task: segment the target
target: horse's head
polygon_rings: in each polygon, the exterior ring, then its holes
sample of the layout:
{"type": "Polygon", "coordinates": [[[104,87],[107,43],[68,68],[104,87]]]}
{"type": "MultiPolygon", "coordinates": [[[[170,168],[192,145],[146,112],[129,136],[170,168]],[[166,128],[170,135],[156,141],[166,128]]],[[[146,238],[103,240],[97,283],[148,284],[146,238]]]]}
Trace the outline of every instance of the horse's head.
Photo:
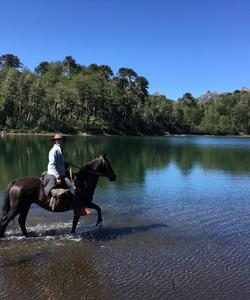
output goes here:
{"type": "Polygon", "coordinates": [[[87,185],[92,181],[92,183],[101,176],[106,177],[111,181],[115,181],[117,176],[116,175],[113,170],[110,163],[107,158],[105,154],[101,155],[100,155],[95,159],[89,162],[82,168],[80,170],[74,177],[74,183],[77,188],[82,189],[86,189],[87,185]],[[91,180],[94,178],[94,181],[91,180]]]}
{"type": "Polygon", "coordinates": [[[103,155],[100,155],[95,159],[96,163],[96,171],[101,175],[106,177],[111,181],[115,181],[117,176],[116,175],[113,170],[112,167],[105,154],[101,154],[103,155]]]}

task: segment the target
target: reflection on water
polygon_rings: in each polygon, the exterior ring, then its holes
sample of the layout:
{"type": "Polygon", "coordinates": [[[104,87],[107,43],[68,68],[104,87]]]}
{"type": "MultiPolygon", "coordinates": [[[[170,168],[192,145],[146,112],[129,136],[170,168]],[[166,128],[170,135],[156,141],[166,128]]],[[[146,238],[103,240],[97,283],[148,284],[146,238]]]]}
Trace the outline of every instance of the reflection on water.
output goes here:
{"type": "MultiPolygon", "coordinates": [[[[154,137],[156,138],[136,137],[68,137],[65,146],[65,157],[77,165],[82,166],[86,163],[102,153],[107,153],[118,176],[117,186],[126,186],[127,181],[138,183],[144,183],[146,171],[167,168],[170,162],[174,162],[177,168],[181,170],[183,174],[187,174],[192,171],[194,167],[198,166],[203,169],[210,170],[216,170],[238,174],[246,173],[250,172],[250,158],[248,154],[250,147],[250,139],[246,138],[221,138],[199,137],[154,137]]],[[[51,146],[51,142],[48,137],[40,136],[6,136],[0,139],[0,175],[1,179],[0,186],[0,190],[4,190],[7,184],[11,179],[26,176],[38,176],[47,168],[48,152],[51,146]]]]}
{"type": "MultiPolygon", "coordinates": [[[[250,208],[249,196],[250,186],[250,140],[246,138],[179,137],[68,137],[65,149],[65,156],[77,165],[81,166],[101,153],[107,153],[118,178],[114,184],[102,178],[98,185],[95,201],[102,207],[104,219],[103,227],[95,227],[96,213],[81,219],[75,238],[70,235],[72,212],[62,213],[50,213],[34,206],[29,213],[27,227],[31,234],[29,238],[23,238],[17,224],[9,226],[6,239],[0,240],[0,297],[4,299],[181,299],[248,299],[250,291],[249,275],[250,220],[249,216],[250,208]]],[[[48,153],[51,143],[48,137],[7,137],[0,138],[0,203],[3,198],[3,192],[10,180],[14,178],[29,175],[39,175],[46,167],[48,153]]]]}

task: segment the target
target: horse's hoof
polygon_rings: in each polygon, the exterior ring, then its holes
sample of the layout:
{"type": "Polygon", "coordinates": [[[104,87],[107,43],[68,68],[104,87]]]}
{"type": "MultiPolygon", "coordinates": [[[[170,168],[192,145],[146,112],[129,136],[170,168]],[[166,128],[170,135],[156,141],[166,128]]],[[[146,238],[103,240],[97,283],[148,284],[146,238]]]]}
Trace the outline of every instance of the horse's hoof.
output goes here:
{"type": "Polygon", "coordinates": [[[24,234],[23,234],[25,238],[35,237],[36,235],[34,233],[30,232],[28,234],[28,232],[24,234]]]}

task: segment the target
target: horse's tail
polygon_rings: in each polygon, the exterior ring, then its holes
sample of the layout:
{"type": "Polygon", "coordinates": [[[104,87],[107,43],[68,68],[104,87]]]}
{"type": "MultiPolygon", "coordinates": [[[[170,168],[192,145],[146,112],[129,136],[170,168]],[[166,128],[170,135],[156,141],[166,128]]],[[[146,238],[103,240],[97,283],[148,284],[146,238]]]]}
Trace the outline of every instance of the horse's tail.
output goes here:
{"type": "Polygon", "coordinates": [[[2,210],[2,221],[5,218],[10,209],[10,198],[9,194],[12,187],[15,183],[16,182],[14,179],[13,181],[9,183],[7,190],[5,194],[3,207],[2,210]]]}

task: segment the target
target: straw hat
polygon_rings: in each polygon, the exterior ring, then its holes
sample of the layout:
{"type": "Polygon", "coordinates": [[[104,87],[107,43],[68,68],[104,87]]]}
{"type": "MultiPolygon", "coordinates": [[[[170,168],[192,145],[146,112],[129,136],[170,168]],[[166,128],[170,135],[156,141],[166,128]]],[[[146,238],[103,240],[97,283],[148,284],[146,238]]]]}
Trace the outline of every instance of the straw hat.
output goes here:
{"type": "Polygon", "coordinates": [[[53,141],[63,139],[61,140],[65,140],[65,137],[62,136],[62,134],[59,133],[55,134],[55,135],[52,139],[53,141]]]}

